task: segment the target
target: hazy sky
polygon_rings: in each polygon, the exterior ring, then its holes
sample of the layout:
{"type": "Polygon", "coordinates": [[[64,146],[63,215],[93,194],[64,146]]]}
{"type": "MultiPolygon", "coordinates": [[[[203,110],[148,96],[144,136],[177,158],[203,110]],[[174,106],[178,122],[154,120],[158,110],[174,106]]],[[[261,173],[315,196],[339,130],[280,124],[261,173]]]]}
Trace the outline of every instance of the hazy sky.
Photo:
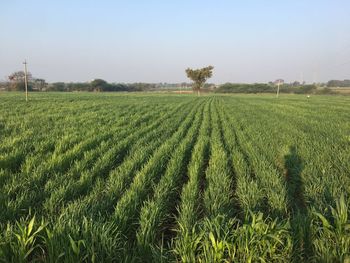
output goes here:
{"type": "Polygon", "coordinates": [[[214,77],[209,81],[218,83],[231,82],[265,82],[279,78],[290,81],[303,79],[308,82],[350,78],[350,0],[344,0],[213,0],[209,1],[193,0],[126,0],[122,1],[50,0],[0,0],[0,79],[5,79],[11,72],[22,69],[24,57],[28,60],[29,69],[34,76],[44,78],[48,81],[88,81],[94,78],[102,78],[111,82],[178,82],[187,81],[184,71],[186,67],[202,67],[210,64],[214,66],[214,77]]]}

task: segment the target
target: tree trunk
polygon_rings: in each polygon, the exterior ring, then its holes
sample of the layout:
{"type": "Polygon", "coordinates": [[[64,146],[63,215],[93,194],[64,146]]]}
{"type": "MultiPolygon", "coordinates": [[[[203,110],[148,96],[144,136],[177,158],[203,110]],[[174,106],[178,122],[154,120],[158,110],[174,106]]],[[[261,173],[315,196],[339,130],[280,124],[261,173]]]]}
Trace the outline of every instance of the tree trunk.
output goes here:
{"type": "Polygon", "coordinates": [[[197,95],[199,98],[200,94],[200,89],[198,89],[197,91],[197,95]]]}

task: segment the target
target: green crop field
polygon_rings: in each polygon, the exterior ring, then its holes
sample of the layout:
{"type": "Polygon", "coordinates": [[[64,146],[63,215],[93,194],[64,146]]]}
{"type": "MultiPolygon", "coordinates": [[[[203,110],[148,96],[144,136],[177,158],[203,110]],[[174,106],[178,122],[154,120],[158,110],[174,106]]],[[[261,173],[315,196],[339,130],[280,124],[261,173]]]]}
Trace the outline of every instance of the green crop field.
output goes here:
{"type": "Polygon", "coordinates": [[[0,93],[0,262],[231,262],[350,262],[350,97],[285,95],[277,99],[272,95],[204,95],[199,97],[187,94],[30,93],[30,100],[27,104],[22,93],[0,93]]]}

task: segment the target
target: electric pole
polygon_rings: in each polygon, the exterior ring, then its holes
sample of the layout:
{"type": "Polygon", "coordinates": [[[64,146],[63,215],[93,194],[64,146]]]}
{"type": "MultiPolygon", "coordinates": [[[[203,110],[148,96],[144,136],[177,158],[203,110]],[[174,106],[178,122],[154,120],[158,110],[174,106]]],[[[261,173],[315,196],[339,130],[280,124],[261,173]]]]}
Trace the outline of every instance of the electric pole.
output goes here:
{"type": "Polygon", "coordinates": [[[278,98],[279,97],[280,85],[280,80],[278,80],[277,87],[277,92],[276,97],[278,98]]]}
{"type": "Polygon", "coordinates": [[[25,80],[25,89],[26,97],[26,101],[28,101],[28,86],[27,71],[27,64],[26,60],[23,62],[24,66],[24,70],[25,76],[24,74],[25,80]]]}

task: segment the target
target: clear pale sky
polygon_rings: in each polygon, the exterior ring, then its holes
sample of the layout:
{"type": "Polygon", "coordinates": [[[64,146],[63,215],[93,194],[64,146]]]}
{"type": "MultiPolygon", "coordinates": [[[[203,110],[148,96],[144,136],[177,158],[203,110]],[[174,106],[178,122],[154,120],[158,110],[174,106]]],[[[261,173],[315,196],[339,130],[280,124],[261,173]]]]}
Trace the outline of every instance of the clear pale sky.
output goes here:
{"type": "Polygon", "coordinates": [[[200,67],[210,65],[215,66],[213,78],[209,82],[221,83],[228,82],[265,82],[281,78],[287,81],[304,80],[308,82],[350,78],[350,0],[344,0],[221,0],[211,1],[189,0],[128,0],[121,1],[55,0],[0,0],[0,79],[4,79],[13,71],[21,70],[23,60],[27,58],[29,69],[34,76],[43,78],[50,82],[59,81],[88,81],[94,78],[102,78],[111,82],[178,82],[187,81],[184,71],[186,67],[200,67]]]}

